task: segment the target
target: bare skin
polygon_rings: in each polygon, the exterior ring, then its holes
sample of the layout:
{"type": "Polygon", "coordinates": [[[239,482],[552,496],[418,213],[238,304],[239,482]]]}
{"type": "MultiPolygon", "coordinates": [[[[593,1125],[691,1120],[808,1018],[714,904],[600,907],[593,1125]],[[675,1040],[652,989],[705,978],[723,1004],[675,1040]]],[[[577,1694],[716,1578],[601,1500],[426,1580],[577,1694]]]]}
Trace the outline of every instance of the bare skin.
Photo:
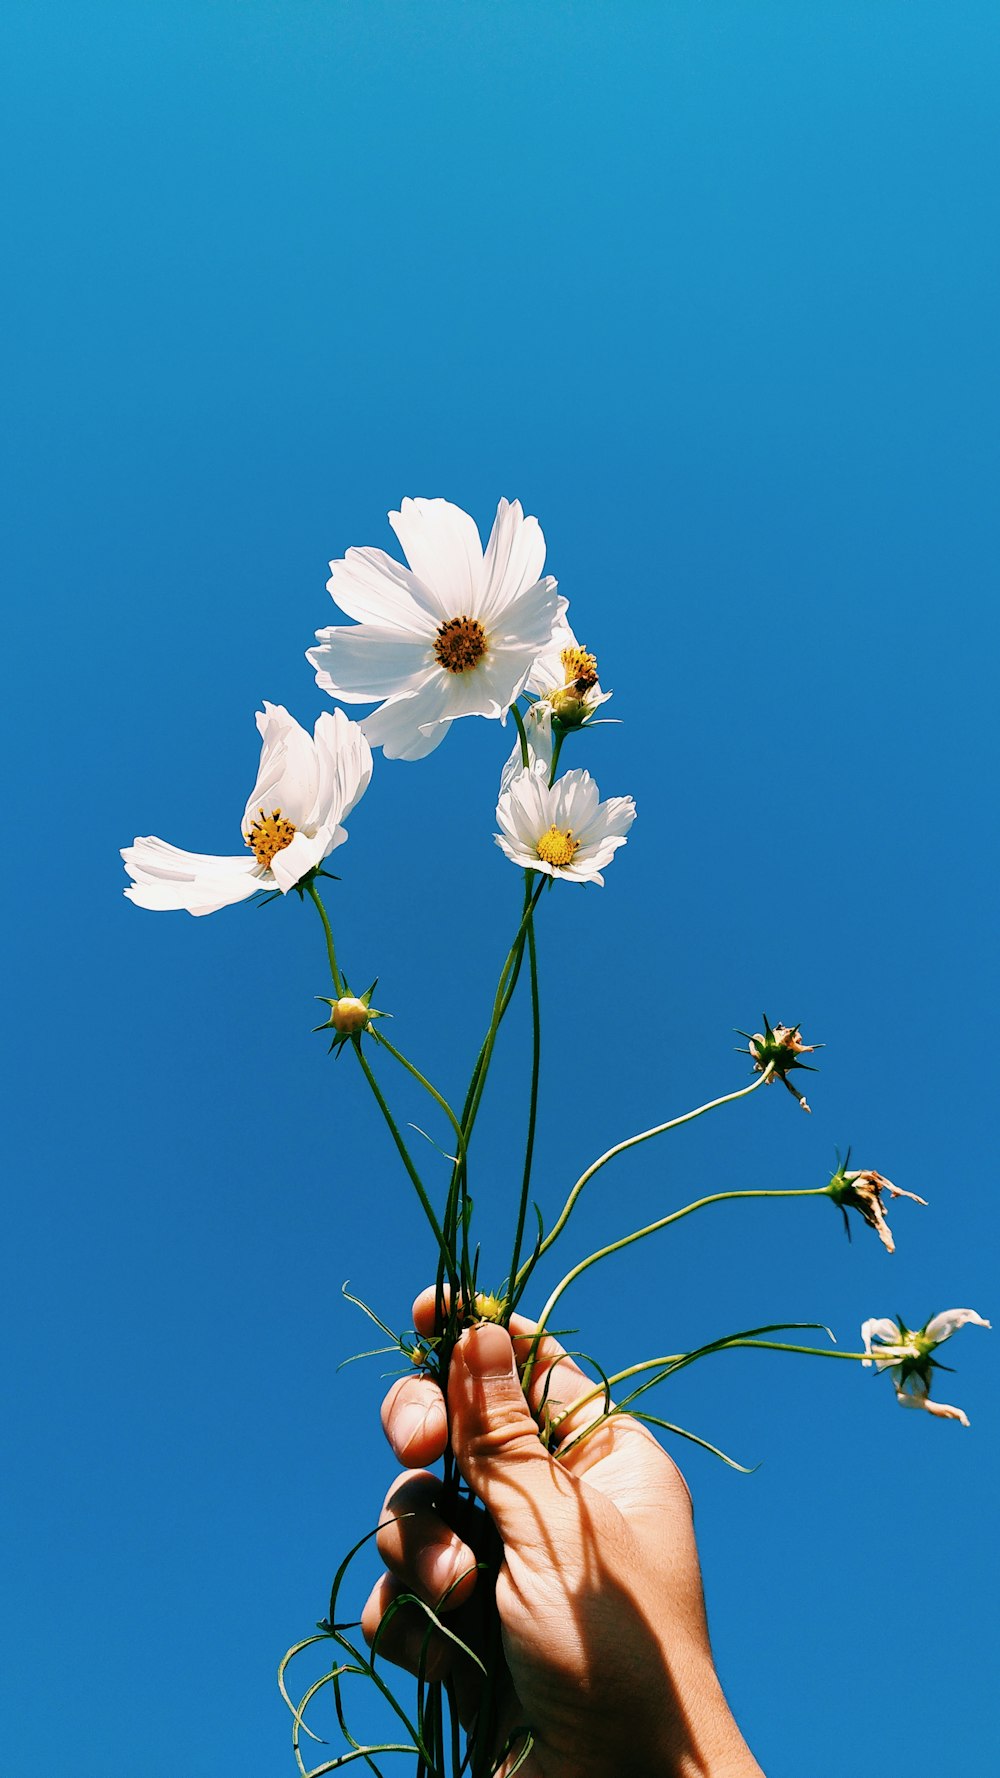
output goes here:
{"type": "MultiPolygon", "coordinates": [[[[526,1398],[520,1381],[536,1326],[515,1315],[509,1334],[485,1323],[463,1334],[452,1358],[447,1404],[432,1378],[416,1375],[397,1381],[382,1403],[382,1423],[395,1456],[406,1468],[387,1494],[377,1546],[387,1569],[368,1599],[361,1624],[370,1644],[389,1604],[402,1592],[413,1592],[437,1608],[470,1647],[487,1656],[491,1615],[498,1612],[504,1662],[498,1698],[498,1748],[517,1726],[531,1725],[536,1742],[522,1770],[526,1778],[763,1778],[729,1711],[713,1667],[689,1494],[679,1470],[643,1426],[622,1415],[558,1458],[603,1403],[580,1405],[560,1423],[551,1454],[542,1444],[531,1408],[539,1409],[548,1382],[547,1407],[556,1416],[593,1388],[591,1382],[548,1335],[540,1343],[526,1398]],[[442,1482],[425,1468],[444,1453],[450,1429],[452,1450],[465,1480],[492,1519],[503,1545],[494,1604],[475,1566],[483,1541],[482,1513],[454,1529],[437,1510],[442,1482]]],[[[464,1721],[473,1721],[482,1701],[482,1674],[440,1636],[428,1676],[453,1680],[464,1721]]],[[[378,1646],[387,1657],[415,1672],[427,1622],[415,1606],[396,1612],[378,1646]]],[[[426,1290],[414,1304],[414,1327],[426,1336],[434,1329],[434,1292],[426,1290]]]]}

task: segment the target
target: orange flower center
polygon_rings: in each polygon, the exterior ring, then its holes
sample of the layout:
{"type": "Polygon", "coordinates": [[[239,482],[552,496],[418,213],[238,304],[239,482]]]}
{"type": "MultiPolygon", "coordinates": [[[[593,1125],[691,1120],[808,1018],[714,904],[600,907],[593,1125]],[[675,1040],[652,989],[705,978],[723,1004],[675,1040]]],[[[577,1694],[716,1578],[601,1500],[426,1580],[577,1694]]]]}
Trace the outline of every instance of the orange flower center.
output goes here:
{"type": "Polygon", "coordinates": [[[450,673],[457,674],[474,668],[487,651],[487,639],[485,631],[479,621],[464,615],[447,621],[439,627],[434,643],[434,653],[440,665],[450,673]]]}
{"type": "Polygon", "coordinates": [[[282,816],[280,809],[272,810],[271,815],[265,817],[262,807],[259,811],[259,819],[252,824],[249,834],[244,836],[247,846],[251,848],[261,866],[268,867],[276,854],[290,844],[296,832],[295,825],[282,816]]]}

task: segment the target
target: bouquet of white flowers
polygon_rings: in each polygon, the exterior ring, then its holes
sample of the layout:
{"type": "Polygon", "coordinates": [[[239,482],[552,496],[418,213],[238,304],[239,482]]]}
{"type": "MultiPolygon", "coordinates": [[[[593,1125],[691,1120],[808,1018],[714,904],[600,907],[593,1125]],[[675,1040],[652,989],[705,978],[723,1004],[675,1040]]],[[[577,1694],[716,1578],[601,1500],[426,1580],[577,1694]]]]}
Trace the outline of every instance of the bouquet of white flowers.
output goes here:
{"type": "MultiPolygon", "coordinates": [[[[155,837],[137,838],[122,854],[131,882],[124,893],[140,907],[207,914],[247,898],[295,895],[315,907],[323,930],[330,980],[324,1031],[334,1054],[349,1049],[373,1094],[429,1227],[434,1283],[412,1328],[394,1331],[366,1308],[410,1373],[432,1378],[446,1395],[454,1352],[470,1329],[496,1322],[516,1336],[521,1381],[543,1449],[560,1465],[624,1417],[701,1445],[732,1464],[713,1444],[649,1410],[649,1393],[703,1357],[742,1346],[870,1365],[890,1375],[899,1404],[968,1425],[965,1413],[933,1395],[936,1348],[964,1324],[990,1325],[969,1308],[936,1313],[918,1331],[886,1318],[865,1320],[860,1351],[781,1337],[818,1323],[780,1323],[729,1332],[695,1350],[648,1357],[609,1377],[577,1352],[574,1364],[552,1338],[556,1310],[573,1281],[601,1260],[712,1204],[739,1199],[823,1199],[860,1216],[892,1254],[886,1200],[921,1200],[872,1168],[852,1169],[849,1155],[823,1183],[797,1190],[728,1190],[702,1195],[572,1261],[532,1323],[518,1311],[538,1263],[564,1235],[581,1194],[595,1175],[625,1151],[779,1081],[807,1112],[796,1078],[818,1046],[804,1041],[799,1026],[768,1022],[744,1035],[750,1077],[708,1102],[624,1138],[591,1162],[557,1205],[532,1206],[532,1163],[538,1099],[541,1016],[535,929],[554,883],[604,885],[604,871],[627,841],[637,810],[627,794],[604,799],[584,765],[562,770],[566,745],[574,749],[606,718],[596,656],[575,637],[556,580],[544,574],[545,542],[537,520],[503,499],[484,551],[474,520],[446,500],[412,499],[389,516],[407,565],[376,548],[354,548],[333,564],[329,592],[353,623],[322,629],[308,655],[321,688],[340,703],[376,705],[359,725],[338,708],[320,715],[311,736],[281,707],[266,703],[256,719],[262,742],[259,770],[241,819],[245,851],[230,858],[190,853],[155,837]],[[523,900],[463,1104],[457,1110],[388,1035],[384,1018],[336,939],[321,891],[327,858],[349,838],[345,826],[371,785],[373,745],[390,758],[418,761],[442,743],[454,720],[474,716],[512,722],[517,736],[500,773],[495,842],[521,874],[523,900]],[[508,1249],[484,1257],[475,1236],[470,1148],[500,1028],[526,975],[532,1068],[519,1191],[512,1201],[508,1249]],[[435,1181],[415,1159],[374,1066],[382,1054],[413,1077],[446,1121],[445,1167],[435,1181]]],[[[347,1744],[345,1752],[312,1768],[309,1778],[390,1752],[415,1755],[419,1774],[509,1774],[530,1761],[538,1727],[504,1694],[504,1652],[492,1593],[503,1549],[447,1445],[434,1509],[451,1524],[477,1513],[477,1619],[467,1635],[456,1602],[470,1578],[460,1573],[437,1598],[397,1587],[377,1616],[366,1652],[337,1610],[349,1552],[335,1579],[327,1620],[283,1659],[279,1683],[293,1713],[293,1746],[300,1773],[307,1709],[328,1685],[347,1744]],[[406,1740],[374,1746],[358,1744],[348,1727],[345,1679],[362,1675],[377,1686],[405,1726],[406,1740]],[[416,1624],[416,1705],[400,1704],[376,1664],[380,1645],[402,1613],[416,1624]],[[288,1664],[302,1650],[325,1640],[335,1647],[333,1664],[295,1706],[287,1691],[288,1664]],[[451,1660],[477,1678],[463,1686],[434,1659],[444,1646],[451,1660]]]]}

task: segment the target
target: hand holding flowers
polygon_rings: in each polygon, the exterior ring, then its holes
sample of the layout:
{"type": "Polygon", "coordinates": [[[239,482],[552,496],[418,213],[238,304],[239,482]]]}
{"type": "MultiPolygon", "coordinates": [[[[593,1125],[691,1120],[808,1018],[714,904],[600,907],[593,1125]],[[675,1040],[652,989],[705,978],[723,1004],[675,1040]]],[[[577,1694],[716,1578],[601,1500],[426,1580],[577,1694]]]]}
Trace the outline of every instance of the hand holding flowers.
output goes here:
{"type": "Polygon", "coordinates": [[[611,693],[601,691],[596,657],[578,641],[545,560],[543,532],[516,502],[501,501],[485,551],[472,518],[447,501],[411,499],[389,517],[408,562],[374,549],[352,549],[331,565],[330,593],[353,623],[321,630],[309,655],[320,687],[343,702],[378,706],[356,724],[340,708],[319,717],[311,737],[282,706],[266,704],[256,719],[263,743],[257,778],[244,811],[242,856],[194,855],[152,836],[123,849],[132,902],[201,915],[255,896],[308,898],[321,918],[332,990],[322,1026],[335,1053],[350,1050],[375,1100],[433,1235],[436,1283],[416,1304],[412,1333],[396,1333],[369,1310],[410,1373],[389,1395],[386,1425],[401,1461],[443,1464],[443,1475],[411,1474],[392,1494],[378,1539],[388,1570],[364,1610],[370,1657],[355,1644],[336,1607],[347,1563],[336,1576],[328,1620],[281,1664],[316,1642],[334,1646],[335,1663],[293,1711],[293,1744],[301,1773],[305,1706],[328,1684],[349,1742],[342,1681],[364,1674],[392,1705],[408,1740],[354,1750],[313,1768],[313,1778],[351,1760],[394,1750],[415,1755],[422,1778],[535,1771],[546,1776],[622,1770],[620,1742],[607,1742],[599,1700],[611,1688],[628,1699],[630,1770],[758,1771],[730,1719],[711,1668],[686,1491],[648,1427],[690,1440],[733,1463],[709,1441],[649,1411],[647,1395],[701,1359],[747,1348],[866,1364],[889,1370],[900,1403],[968,1425],[964,1411],[930,1399],[935,1348],[963,1324],[990,1325],[970,1309],[935,1316],[916,1334],[899,1322],[866,1321],[862,1353],[778,1338],[809,1324],[770,1323],[632,1364],[608,1379],[591,1360],[596,1382],[554,1343],[551,1319],[564,1294],[587,1269],[711,1205],[828,1197],[844,1214],[855,1210],[893,1254],[884,1199],[924,1200],[872,1169],[850,1170],[850,1153],[825,1184],[792,1188],[724,1186],[667,1209],[643,1227],[618,1233],[568,1267],[533,1324],[516,1312],[536,1269],[563,1236],[583,1189],[622,1153],[779,1081],[809,1111],[790,1076],[819,1045],[803,1041],[799,1025],[769,1024],[746,1037],[753,1079],[613,1144],[570,1185],[547,1230],[548,1203],[530,1215],[542,1013],[535,921],[556,881],[596,885],[633,830],[635,803],[627,794],[604,799],[584,766],[560,771],[563,748],[589,738],[611,693]],[[370,785],[373,745],[391,759],[420,760],[438,746],[459,717],[513,720],[517,741],[501,772],[495,842],[522,875],[523,904],[460,1110],[387,1035],[385,1014],[348,984],[320,887],[325,859],[348,838],[344,825],[370,785]],[[509,1255],[487,1256],[494,1288],[483,1289],[470,1186],[470,1148],[501,1025],[524,978],[530,1003],[531,1087],[509,1255]],[[385,1057],[412,1076],[445,1120],[444,1168],[416,1160],[373,1065],[385,1057]],[[375,1663],[380,1648],[418,1673],[414,1711],[395,1700],[375,1663]],[[650,1687],[677,1706],[650,1716],[650,1687]]]}

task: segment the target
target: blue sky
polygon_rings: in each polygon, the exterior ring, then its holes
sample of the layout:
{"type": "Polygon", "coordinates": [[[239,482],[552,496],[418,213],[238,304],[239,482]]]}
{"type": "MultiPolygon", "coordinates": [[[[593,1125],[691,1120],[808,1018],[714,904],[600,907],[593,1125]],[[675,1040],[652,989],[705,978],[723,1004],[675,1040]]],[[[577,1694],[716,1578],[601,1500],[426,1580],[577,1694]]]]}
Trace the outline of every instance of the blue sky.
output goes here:
{"type": "MultiPolygon", "coordinates": [[[[539,938],[547,1028],[536,1191],[546,1208],[606,1144],[744,1079],[731,1032],[767,1012],[826,1042],[807,1120],[776,1090],[623,1160],[583,1202],[565,1240],[566,1260],[705,1188],[823,1183],[839,1146],[932,1201],[896,1209],[893,1258],[860,1226],[850,1247],[828,1206],[720,1207],[582,1281],[565,1310],[609,1368],[761,1320],[818,1318],[850,1345],[865,1315],[998,1307],[991,1036],[997,996],[995,770],[998,221],[995,172],[1000,21],[989,4],[427,4],[301,0],[82,6],[9,0],[0,23],[6,204],[5,454],[10,730],[22,748],[9,816],[30,852],[9,852],[7,1400],[5,1766],[164,1778],[294,1770],[273,1669],[322,1613],[339,1554],[371,1524],[392,1470],[377,1428],[378,1367],[335,1368],[367,1339],[341,1281],[400,1323],[431,1262],[417,1214],[358,1079],[309,1032],[325,985],[321,933],[298,903],[204,919],[145,915],[124,902],[117,848],[138,832],[232,852],[258,757],[252,714],[266,696],[311,724],[323,704],[302,653],[332,612],[325,563],[352,544],[392,545],[384,514],[406,494],[446,495],[488,525],[501,493],[538,515],[579,633],[598,652],[619,720],[577,746],[605,794],[635,794],[640,816],[602,891],[561,889],[546,900],[539,938]]],[[[695,1494],[716,1654],[739,1719],[770,1778],[876,1772],[885,1778],[944,1771],[997,1759],[995,1721],[976,1677],[998,1653],[988,1563],[997,1455],[993,1336],[970,1328],[950,1348],[971,1432],[897,1411],[888,1386],[847,1366],[730,1354],[677,1379],[670,1413],[759,1469],[748,1479],[679,1451],[695,1494]]],[[[395,1015],[394,1037],[459,1096],[518,909],[519,881],[492,841],[494,789],[508,737],[470,721],[422,766],[379,764],[330,893],[344,960],[395,1015]]],[[[507,1031],[477,1137],[482,1242],[501,1272],[511,1196],[510,1129],[526,1103],[525,1008],[507,1031]]]]}

